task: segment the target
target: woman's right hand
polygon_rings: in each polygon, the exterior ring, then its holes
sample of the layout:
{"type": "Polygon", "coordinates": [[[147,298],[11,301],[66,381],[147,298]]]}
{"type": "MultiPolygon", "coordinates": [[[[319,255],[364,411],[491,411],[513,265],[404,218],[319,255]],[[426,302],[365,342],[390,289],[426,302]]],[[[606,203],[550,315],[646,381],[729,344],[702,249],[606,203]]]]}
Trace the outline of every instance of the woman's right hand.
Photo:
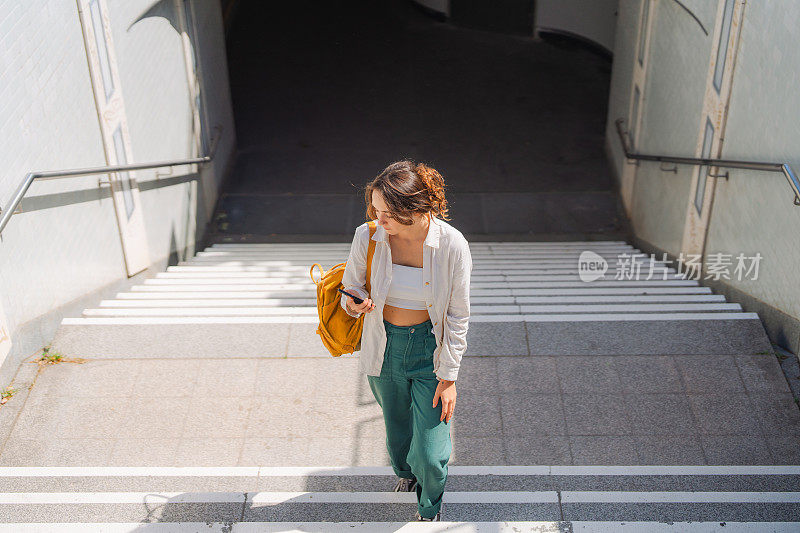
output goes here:
{"type": "Polygon", "coordinates": [[[354,298],[347,296],[348,300],[347,304],[352,311],[356,313],[362,313],[366,312],[368,313],[372,311],[375,307],[373,301],[369,298],[363,300],[361,304],[355,304],[354,298]]]}

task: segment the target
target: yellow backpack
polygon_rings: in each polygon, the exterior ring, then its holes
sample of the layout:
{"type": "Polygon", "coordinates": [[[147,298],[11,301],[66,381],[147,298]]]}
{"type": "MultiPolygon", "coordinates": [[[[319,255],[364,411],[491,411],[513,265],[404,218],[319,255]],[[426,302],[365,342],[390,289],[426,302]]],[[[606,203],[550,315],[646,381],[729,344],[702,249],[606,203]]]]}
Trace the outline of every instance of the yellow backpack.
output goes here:
{"type": "MultiPolygon", "coordinates": [[[[341,307],[340,298],[345,296],[336,290],[341,287],[342,283],[346,262],[335,265],[326,273],[318,263],[311,266],[310,275],[317,287],[317,294],[316,298],[319,317],[319,326],[315,332],[320,335],[323,344],[334,357],[360,350],[363,325],[364,313],[357,319],[351,316],[341,307]],[[321,274],[319,282],[314,277],[314,267],[318,267],[321,274]]],[[[375,242],[372,237],[377,228],[376,220],[368,222],[369,230],[368,248],[366,270],[366,291],[370,294],[371,261],[374,254],[375,242]]]]}

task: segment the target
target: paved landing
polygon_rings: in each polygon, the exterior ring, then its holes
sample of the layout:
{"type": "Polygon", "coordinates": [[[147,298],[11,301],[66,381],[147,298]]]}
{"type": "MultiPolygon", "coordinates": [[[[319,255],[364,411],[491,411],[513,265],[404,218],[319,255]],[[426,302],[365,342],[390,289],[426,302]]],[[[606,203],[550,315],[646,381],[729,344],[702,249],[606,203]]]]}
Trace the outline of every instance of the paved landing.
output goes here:
{"type": "MultiPolygon", "coordinates": [[[[81,364],[65,362],[43,369],[17,416],[0,455],[2,466],[97,466],[112,465],[231,466],[388,465],[382,416],[354,357],[261,358],[246,355],[233,359],[90,359],[81,364]]],[[[452,465],[761,465],[800,464],[800,414],[785,381],[769,355],[647,356],[470,357],[463,366],[458,381],[458,401],[451,428],[454,445],[452,465]]]]}

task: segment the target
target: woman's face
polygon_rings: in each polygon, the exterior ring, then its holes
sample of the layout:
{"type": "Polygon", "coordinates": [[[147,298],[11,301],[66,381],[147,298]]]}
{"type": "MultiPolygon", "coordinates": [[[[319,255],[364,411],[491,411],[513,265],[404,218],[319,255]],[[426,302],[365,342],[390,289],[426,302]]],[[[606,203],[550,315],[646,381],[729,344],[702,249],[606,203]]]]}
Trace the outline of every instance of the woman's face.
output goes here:
{"type": "Polygon", "coordinates": [[[414,221],[414,226],[407,226],[400,223],[394,219],[383,199],[382,194],[377,190],[372,191],[372,204],[377,216],[377,223],[384,227],[385,231],[393,235],[401,234],[405,235],[413,228],[419,227],[423,223],[424,215],[412,213],[411,216],[414,221]]]}
{"type": "Polygon", "coordinates": [[[382,195],[379,191],[375,190],[372,193],[372,205],[376,213],[378,223],[389,233],[395,233],[397,228],[398,223],[392,218],[387,206],[384,201],[382,195]]]}

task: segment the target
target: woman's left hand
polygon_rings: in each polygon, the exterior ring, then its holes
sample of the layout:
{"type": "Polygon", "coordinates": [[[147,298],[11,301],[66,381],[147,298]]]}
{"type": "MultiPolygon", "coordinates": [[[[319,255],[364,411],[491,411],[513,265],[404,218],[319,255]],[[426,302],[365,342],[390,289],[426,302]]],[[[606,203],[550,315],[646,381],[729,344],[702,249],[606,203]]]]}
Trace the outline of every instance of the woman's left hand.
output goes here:
{"type": "Polygon", "coordinates": [[[440,421],[444,420],[448,424],[453,414],[456,401],[456,386],[455,381],[441,380],[438,384],[433,400],[433,407],[436,407],[439,399],[441,397],[442,405],[442,412],[440,421]]]}

